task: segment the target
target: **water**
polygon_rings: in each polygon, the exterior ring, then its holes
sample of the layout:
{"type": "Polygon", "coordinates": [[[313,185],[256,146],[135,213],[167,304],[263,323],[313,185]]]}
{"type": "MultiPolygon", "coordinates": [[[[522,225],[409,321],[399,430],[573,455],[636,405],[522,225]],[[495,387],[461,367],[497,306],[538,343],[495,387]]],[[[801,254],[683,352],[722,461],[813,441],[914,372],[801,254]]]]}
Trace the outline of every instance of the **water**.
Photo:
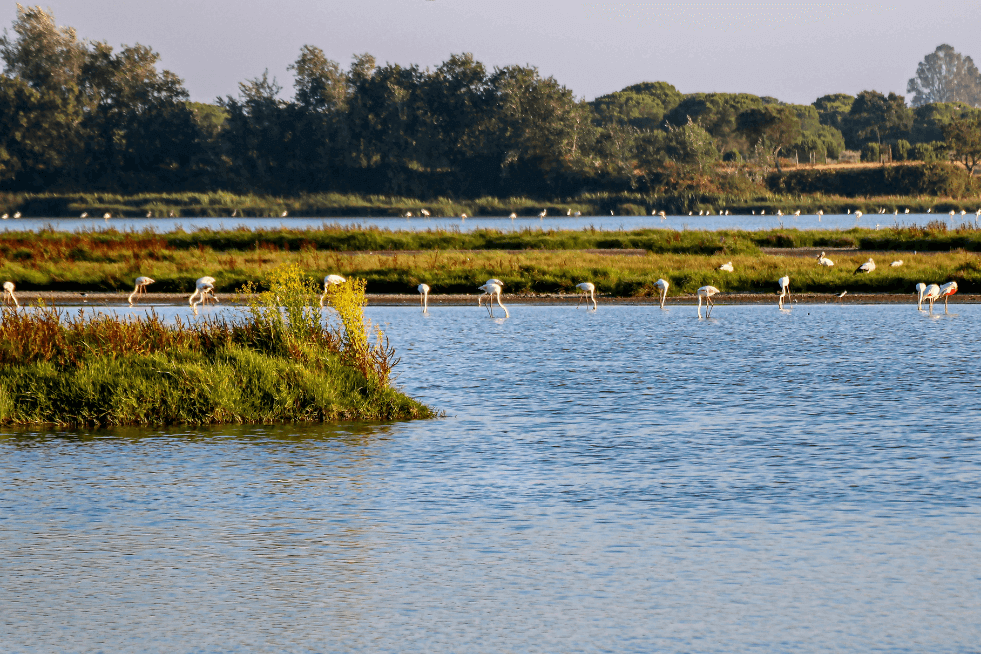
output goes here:
{"type": "Polygon", "coordinates": [[[492,320],[475,307],[369,309],[370,318],[384,323],[403,360],[399,381],[410,393],[447,411],[445,420],[381,425],[235,427],[74,433],[5,430],[0,445],[0,642],[7,652],[755,652],[796,651],[977,652],[981,636],[981,468],[976,337],[981,305],[951,305],[953,315],[930,318],[909,306],[800,305],[785,314],[770,306],[716,306],[711,320],[695,320],[695,309],[602,306],[596,314],[567,307],[512,306],[510,320],[492,320]]]}
{"type": "Polygon", "coordinates": [[[463,220],[459,218],[318,218],[221,218],[195,217],[173,218],[113,218],[109,220],[68,218],[24,218],[3,223],[4,231],[39,231],[45,229],[71,232],[113,229],[121,231],[138,231],[150,229],[160,233],[178,230],[193,231],[204,229],[223,230],[242,228],[253,230],[268,229],[318,229],[330,226],[358,228],[373,227],[396,231],[456,230],[468,232],[483,228],[504,231],[539,230],[573,230],[594,229],[604,231],[630,230],[644,228],[685,229],[713,231],[725,229],[762,230],[785,228],[832,230],[860,227],[866,228],[921,225],[940,219],[952,228],[965,224],[974,224],[975,214],[951,216],[944,214],[880,214],[864,215],[857,221],[854,215],[825,215],[819,220],[816,215],[778,217],[774,215],[686,216],[669,216],[664,219],[654,216],[598,216],[539,218],[474,217],[463,220]]]}

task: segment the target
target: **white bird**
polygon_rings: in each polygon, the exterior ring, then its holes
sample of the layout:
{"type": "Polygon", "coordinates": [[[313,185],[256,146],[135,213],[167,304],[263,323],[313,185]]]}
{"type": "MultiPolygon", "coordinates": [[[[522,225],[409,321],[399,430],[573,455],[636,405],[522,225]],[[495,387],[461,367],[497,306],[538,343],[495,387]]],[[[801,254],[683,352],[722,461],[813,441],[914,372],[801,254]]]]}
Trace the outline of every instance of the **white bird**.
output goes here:
{"type": "Polygon", "coordinates": [[[498,303],[505,312],[505,318],[509,317],[509,313],[506,307],[502,304],[501,299],[502,287],[498,284],[488,283],[478,288],[491,297],[490,298],[487,307],[492,318],[493,316],[492,301],[496,294],[498,303]]]}
{"type": "Polygon", "coordinates": [[[103,217],[104,219],[108,221],[111,217],[111,213],[107,212],[106,212],[103,217]]]}
{"type": "Polygon", "coordinates": [[[542,219],[545,217],[546,217],[547,211],[547,210],[543,209],[543,211],[538,214],[539,218],[542,219]]]}
{"type": "Polygon", "coordinates": [[[789,276],[784,276],[778,279],[778,284],[780,287],[780,294],[778,300],[778,307],[783,310],[784,297],[786,297],[789,303],[791,299],[789,289],[790,280],[789,276]]]}
{"type": "Polygon", "coordinates": [[[13,216],[14,219],[18,219],[22,217],[22,216],[21,212],[17,211],[19,212],[15,212],[13,216]]]}
{"type": "Polygon", "coordinates": [[[952,218],[955,214],[955,212],[954,210],[950,210],[949,213],[949,214],[952,218]]]}
{"type": "Polygon", "coordinates": [[[953,281],[940,286],[939,297],[944,298],[945,308],[945,314],[948,314],[948,298],[959,291],[957,282],[953,281]]]}
{"type": "Polygon", "coordinates": [[[820,223],[823,216],[824,213],[823,210],[818,210],[817,215],[820,223]]]}
{"type": "Polygon", "coordinates": [[[571,217],[572,215],[572,211],[573,210],[569,209],[567,211],[567,216],[571,217]]]}
{"type": "Polygon", "coordinates": [[[287,211],[283,211],[280,216],[284,218],[287,217],[288,213],[287,211]]]}
{"type": "Polygon", "coordinates": [[[932,213],[932,208],[928,208],[927,211],[927,213],[932,213]]]}
{"type": "Polygon", "coordinates": [[[412,217],[412,213],[410,212],[406,212],[403,217],[407,218],[411,218],[412,217]]]}
{"type": "Polygon", "coordinates": [[[575,211],[573,215],[575,217],[581,217],[581,215],[582,215],[580,211],[575,211]]]}
{"type": "Polygon", "coordinates": [[[237,215],[237,209],[232,211],[234,212],[231,215],[231,217],[236,217],[237,215]]]}
{"type": "Polygon", "coordinates": [[[669,282],[663,279],[659,279],[655,282],[655,286],[660,290],[660,308],[664,309],[664,306],[669,286],[669,282]]]}
{"type": "Polygon", "coordinates": [[[839,301],[847,294],[847,290],[844,291],[843,291],[837,296],[837,300],[835,301],[839,301]]]}
{"type": "Polygon", "coordinates": [[[890,263],[890,267],[899,267],[903,265],[903,260],[897,260],[890,263]]]}
{"type": "Polygon", "coordinates": [[[7,213],[5,213],[2,215],[2,219],[4,220],[7,220],[9,217],[7,213]]]}
{"type": "Polygon", "coordinates": [[[149,210],[146,214],[146,218],[151,218],[152,216],[152,212],[150,211],[149,210]]]}
{"type": "Polygon", "coordinates": [[[86,212],[84,212],[80,214],[80,218],[86,218],[88,217],[88,213],[86,212]]]}
{"type": "Polygon", "coordinates": [[[210,293],[211,301],[218,302],[214,294],[214,290],[215,278],[209,276],[205,276],[196,280],[194,293],[189,298],[189,305],[195,309],[197,304],[201,304],[207,302],[207,297],[210,293]],[[199,303],[194,303],[194,299],[199,296],[199,303]]]}
{"type": "Polygon", "coordinates": [[[417,290],[420,294],[420,299],[422,307],[423,307],[424,313],[428,312],[428,295],[430,291],[430,287],[426,284],[422,283],[417,286],[417,290]]]}
{"type": "Polygon", "coordinates": [[[706,318],[710,317],[711,309],[714,305],[712,298],[715,294],[719,293],[719,289],[710,285],[708,286],[704,286],[697,289],[697,294],[699,302],[697,311],[698,313],[698,317],[701,318],[700,310],[702,305],[703,298],[705,298],[707,310],[706,318]]]}
{"type": "Polygon", "coordinates": [[[819,265],[827,267],[834,267],[834,262],[825,256],[825,252],[822,251],[818,258],[819,265]]]}
{"type": "Polygon", "coordinates": [[[784,214],[783,215],[782,210],[778,210],[777,215],[778,217],[782,217],[784,214]]]}
{"type": "Polygon", "coordinates": [[[966,215],[966,210],[962,209],[960,213],[961,217],[962,216],[966,215]]]}
{"type": "Polygon", "coordinates": [[[598,309],[594,294],[595,290],[595,285],[588,282],[584,282],[576,285],[576,287],[580,292],[579,302],[576,308],[578,309],[584,299],[591,299],[594,305],[594,310],[598,309]]]}
{"type": "Polygon", "coordinates": [[[861,265],[856,269],[855,274],[862,273],[869,273],[873,272],[877,268],[872,258],[869,258],[869,260],[861,265]]]}
{"type": "Polygon", "coordinates": [[[172,210],[171,209],[168,213],[168,217],[173,218],[175,217],[175,212],[172,210]]]}
{"type": "Polygon", "coordinates": [[[795,218],[800,217],[801,213],[801,210],[797,209],[794,214],[795,218]]]}
{"type": "Polygon", "coordinates": [[[939,286],[936,284],[929,284],[924,291],[921,302],[924,301],[928,301],[930,306],[929,312],[932,314],[933,309],[933,304],[939,296],[941,291],[939,286]]]}
{"type": "Polygon", "coordinates": [[[461,216],[460,216],[462,220],[464,220],[469,216],[465,213],[461,213],[461,216]]]}
{"type": "Polygon", "coordinates": [[[320,307],[324,307],[324,301],[327,295],[329,287],[336,285],[342,284],[346,282],[346,278],[335,274],[325,276],[324,281],[324,292],[320,299],[320,307]]]}
{"type": "Polygon", "coordinates": [[[908,208],[906,208],[904,213],[907,214],[911,213],[910,212],[910,209],[908,208]]]}
{"type": "Polygon", "coordinates": [[[15,287],[12,281],[6,281],[3,285],[3,303],[5,306],[10,302],[15,308],[19,308],[19,304],[14,294],[15,287]]]}
{"type": "Polygon", "coordinates": [[[134,302],[134,296],[142,293],[146,293],[146,286],[156,282],[151,277],[141,276],[136,278],[134,291],[129,295],[128,300],[129,304],[132,306],[134,302]]]}
{"type": "MultiPolygon", "coordinates": [[[[492,278],[485,281],[485,286],[494,285],[501,287],[505,286],[504,282],[496,278],[492,278]]],[[[491,293],[486,292],[478,297],[478,306],[481,306],[483,297],[491,293]]]]}
{"type": "Polygon", "coordinates": [[[431,213],[424,209],[421,209],[420,211],[420,215],[426,218],[429,218],[431,213]]]}
{"type": "Polygon", "coordinates": [[[858,209],[855,213],[856,220],[858,220],[864,215],[862,211],[858,211],[858,209]]]}
{"type": "Polygon", "coordinates": [[[917,293],[918,297],[918,301],[917,305],[918,311],[922,311],[922,304],[927,287],[927,285],[921,282],[916,284],[915,289],[917,293]]]}
{"type": "Polygon", "coordinates": [[[719,266],[718,270],[728,272],[734,272],[734,269],[731,261],[728,262],[719,266]]]}
{"type": "Polygon", "coordinates": [[[657,214],[662,218],[662,220],[666,218],[666,214],[665,211],[661,211],[657,214]]]}
{"type": "Polygon", "coordinates": [[[513,212],[512,212],[509,217],[512,221],[513,220],[517,218],[517,214],[513,212]]]}

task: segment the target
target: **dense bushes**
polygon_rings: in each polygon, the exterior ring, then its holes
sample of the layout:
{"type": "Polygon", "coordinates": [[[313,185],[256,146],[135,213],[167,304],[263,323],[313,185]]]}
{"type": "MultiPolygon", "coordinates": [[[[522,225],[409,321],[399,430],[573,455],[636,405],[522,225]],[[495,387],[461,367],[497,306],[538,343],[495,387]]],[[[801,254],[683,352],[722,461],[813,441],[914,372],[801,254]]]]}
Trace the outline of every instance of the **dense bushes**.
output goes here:
{"type": "Polygon", "coordinates": [[[979,192],[978,186],[964,168],[947,163],[936,162],[922,165],[882,166],[846,169],[796,170],[782,174],[771,174],[766,182],[771,191],[783,194],[810,194],[817,193],[850,197],[894,196],[903,195],[925,195],[958,198],[979,192]]]}

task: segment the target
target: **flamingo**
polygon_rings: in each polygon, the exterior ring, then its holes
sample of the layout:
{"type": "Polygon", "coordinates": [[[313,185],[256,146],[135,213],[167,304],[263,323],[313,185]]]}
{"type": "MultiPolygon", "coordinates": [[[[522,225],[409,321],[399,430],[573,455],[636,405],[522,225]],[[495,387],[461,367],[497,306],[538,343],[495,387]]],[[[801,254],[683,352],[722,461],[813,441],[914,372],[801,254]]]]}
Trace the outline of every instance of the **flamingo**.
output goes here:
{"type": "Polygon", "coordinates": [[[88,213],[86,212],[84,212],[80,214],[80,218],[84,218],[83,219],[88,217],[88,213]]]}
{"type": "Polygon", "coordinates": [[[958,285],[956,281],[952,281],[945,284],[940,287],[939,296],[944,299],[945,307],[945,314],[948,314],[948,298],[958,292],[958,285]]]}
{"type": "Polygon", "coordinates": [[[834,267],[834,262],[826,257],[824,252],[822,251],[818,258],[819,265],[827,267],[834,267]]]}
{"type": "Polygon", "coordinates": [[[460,216],[462,220],[464,220],[469,216],[465,213],[461,213],[461,216],[460,216]]]}
{"type": "Polygon", "coordinates": [[[543,209],[543,211],[538,214],[539,218],[542,219],[545,217],[546,217],[547,211],[547,209],[543,209]]]}
{"type": "Polygon", "coordinates": [[[150,211],[149,210],[146,214],[146,218],[151,218],[152,216],[152,212],[150,211]]]}
{"type": "Polygon", "coordinates": [[[108,221],[111,217],[111,213],[107,212],[103,215],[104,220],[108,221]]]}
{"type": "Polygon", "coordinates": [[[818,210],[817,214],[818,218],[818,220],[820,223],[823,216],[824,213],[823,210],[818,210]]]}
{"type": "Polygon", "coordinates": [[[660,216],[663,221],[666,217],[666,215],[665,211],[660,211],[658,214],[659,218],[660,216]]]}
{"type": "Polygon", "coordinates": [[[13,216],[14,219],[20,219],[22,216],[21,212],[17,211],[19,212],[15,212],[13,216]]]}
{"type": "Polygon", "coordinates": [[[287,211],[283,211],[281,214],[281,217],[284,218],[288,216],[288,212],[287,211]]]}
{"type": "MultiPolygon", "coordinates": [[[[485,285],[496,285],[502,288],[506,284],[501,280],[494,278],[486,280],[485,285]]],[[[478,306],[481,306],[484,295],[490,294],[486,292],[478,297],[478,306]]]]}
{"type": "Polygon", "coordinates": [[[733,266],[731,261],[728,262],[719,266],[718,270],[732,273],[734,270],[733,266]]]}
{"type": "Polygon", "coordinates": [[[189,298],[189,303],[192,308],[196,307],[196,304],[201,304],[207,302],[207,295],[210,294],[211,298],[214,302],[219,302],[214,294],[214,290],[215,278],[209,276],[205,276],[196,280],[194,293],[189,298]],[[193,299],[200,295],[200,301],[195,304],[193,299]]]}
{"type": "Polygon", "coordinates": [[[146,293],[146,286],[156,282],[151,277],[141,276],[135,280],[135,287],[133,292],[129,295],[128,300],[131,307],[134,303],[134,296],[142,293],[146,293]]]}
{"type": "Polygon", "coordinates": [[[903,260],[897,260],[890,263],[890,267],[899,267],[903,265],[903,260]]]}
{"type": "Polygon", "coordinates": [[[583,300],[587,298],[587,293],[594,305],[594,310],[598,309],[594,294],[595,290],[595,285],[588,282],[584,282],[576,285],[576,288],[580,290],[580,298],[576,308],[578,309],[583,300]]]}
{"type": "Polygon", "coordinates": [[[431,213],[424,209],[420,209],[420,214],[422,217],[429,218],[431,213]]]}
{"type": "Polygon", "coordinates": [[[854,215],[855,215],[857,221],[864,215],[862,211],[858,210],[856,210],[854,215]]]}
{"type": "Polygon", "coordinates": [[[934,303],[939,296],[941,291],[940,286],[934,284],[930,284],[925,289],[923,293],[922,301],[928,301],[930,306],[929,311],[932,316],[933,307],[934,303]]]}
{"type": "Polygon", "coordinates": [[[19,308],[19,304],[14,294],[15,287],[14,283],[10,281],[6,281],[3,285],[3,303],[6,307],[9,301],[15,308],[19,308]]]}
{"type": "Polygon", "coordinates": [[[5,213],[2,215],[2,219],[4,220],[7,220],[9,217],[7,213],[5,213]]]}
{"type": "Polygon", "coordinates": [[[505,317],[509,319],[509,313],[507,308],[502,304],[501,299],[502,288],[501,285],[492,283],[487,283],[478,288],[486,294],[490,295],[491,299],[487,306],[491,317],[493,317],[492,300],[496,294],[498,303],[505,312],[505,317]]]}
{"type": "Polygon", "coordinates": [[[904,213],[907,214],[911,213],[910,212],[910,209],[908,208],[906,208],[904,213]]]}
{"type": "Polygon", "coordinates": [[[915,289],[918,295],[918,303],[917,305],[918,311],[922,311],[922,304],[927,287],[927,285],[921,282],[916,284],[915,289]]]}
{"type": "Polygon", "coordinates": [[[509,217],[512,221],[517,218],[517,214],[514,212],[512,212],[509,217]]]}
{"type": "Polygon", "coordinates": [[[412,212],[406,212],[403,217],[407,218],[407,219],[412,217],[412,212]]]}
{"type": "Polygon", "coordinates": [[[320,299],[320,307],[324,307],[324,300],[326,297],[330,286],[342,284],[346,282],[346,278],[335,274],[329,274],[324,279],[324,292],[320,299]]]}
{"type": "Polygon", "coordinates": [[[420,300],[423,307],[424,313],[428,313],[428,295],[430,291],[430,287],[426,284],[422,283],[417,286],[417,290],[420,294],[420,300]]]}
{"type": "Polygon", "coordinates": [[[709,286],[704,286],[697,289],[697,294],[699,302],[698,305],[698,317],[701,318],[700,310],[701,308],[703,298],[705,298],[707,310],[706,318],[710,317],[711,309],[714,305],[712,298],[715,294],[719,293],[719,289],[713,286],[707,285],[709,286]]]}
{"type": "Polygon", "coordinates": [[[869,273],[873,272],[876,268],[875,263],[871,257],[868,261],[857,268],[854,274],[863,273],[869,273]]]}
{"type": "Polygon", "coordinates": [[[790,279],[789,276],[784,276],[778,279],[778,284],[780,287],[780,295],[778,301],[778,307],[783,310],[784,297],[787,297],[787,301],[790,302],[791,298],[789,290],[790,279]]]}
{"type": "Polygon", "coordinates": [[[659,279],[655,282],[655,286],[660,290],[660,308],[664,309],[664,306],[669,286],[669,282],[663,279],[659,279]]]}
{"type": "Polygon", "coordinates": [[[232,211],[234,212],[231,215],[231,217],[237,217],[237,209],[232,211]]]}

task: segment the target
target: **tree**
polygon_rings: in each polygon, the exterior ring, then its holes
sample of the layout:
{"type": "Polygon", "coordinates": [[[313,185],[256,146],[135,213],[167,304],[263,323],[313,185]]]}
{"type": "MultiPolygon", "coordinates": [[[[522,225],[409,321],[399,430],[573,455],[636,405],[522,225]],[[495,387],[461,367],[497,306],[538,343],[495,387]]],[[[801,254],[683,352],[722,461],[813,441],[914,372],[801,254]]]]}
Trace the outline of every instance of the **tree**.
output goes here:
{"type": "Polygon", "coordinates": [[[813,104],[818,113],[819,121],[823,124],[841,131],[843,127],[843,119],[848,113],[855,100],[854,96],[839,93],[826,95],[817,99],[813,104]]]}
{"type": "Polygon", "coordinates": [[[867,143],[873,141],[880,144],[885,140],[896,140],[906,138],[913,123],[913,112],[906,106],[904,97],[891,92],[887,96],[875,91],[864,91],[859,93],[845,118],[842,131],[849,147],[853,149],[859,149],[867,143]]]}
{"type": "Polygon", "coordinates": [[[927,55],[923,61],[918,64],[916,75],[908,81],[907,92],[913,94],[911,104],[915,107],[930,103],[943,102],[962,102],[975,106],[981,105],[981,74],[970,56],[966,57],[955,51],[950,45],[942,44],[932,53],[927,55]]]}
{"type": "Polygon", "coordinates": [[[789,146],[799,139],[801,134],[801,122],[794,107],[785,105],[783,106],[770,104],[760,109],[749,109],[740,113],[737,118],[737,127],[752,143],[762,145],[765,151],[771,156],[777,158],[777,166],[779,170],[779,153],[782,148],[789,146]]]}
{"type": "Polygon", "coordinates": [[[944,126],[943,130],[945,139],[951,151],[953,158],[962,162],[969,171],[972,176],[976,168],[981,161],[981,112],[975,111],[969,116],[956,119],[944,126]]]}
{"type": "Polygon", "coordinates": [[[712,135],[706,130],[689,118],[688,123],[680,127],[669,127],[665,145],[665,153],[672,160],[683,167],[696,168],[701,172],[706,167],[719,159],[719,153],[712,135]]]}
{"type": "Polygon", "coordinates": [[[664,82],[644,82],[626,88],[620,91],[599,97],[590,103],[596,114],[598,123],[605,126],[615,122],[628,124],[638,129],[656,129],[661,127],[665,115],[680,103],[683,97],[672,85],[664,82]]]}

